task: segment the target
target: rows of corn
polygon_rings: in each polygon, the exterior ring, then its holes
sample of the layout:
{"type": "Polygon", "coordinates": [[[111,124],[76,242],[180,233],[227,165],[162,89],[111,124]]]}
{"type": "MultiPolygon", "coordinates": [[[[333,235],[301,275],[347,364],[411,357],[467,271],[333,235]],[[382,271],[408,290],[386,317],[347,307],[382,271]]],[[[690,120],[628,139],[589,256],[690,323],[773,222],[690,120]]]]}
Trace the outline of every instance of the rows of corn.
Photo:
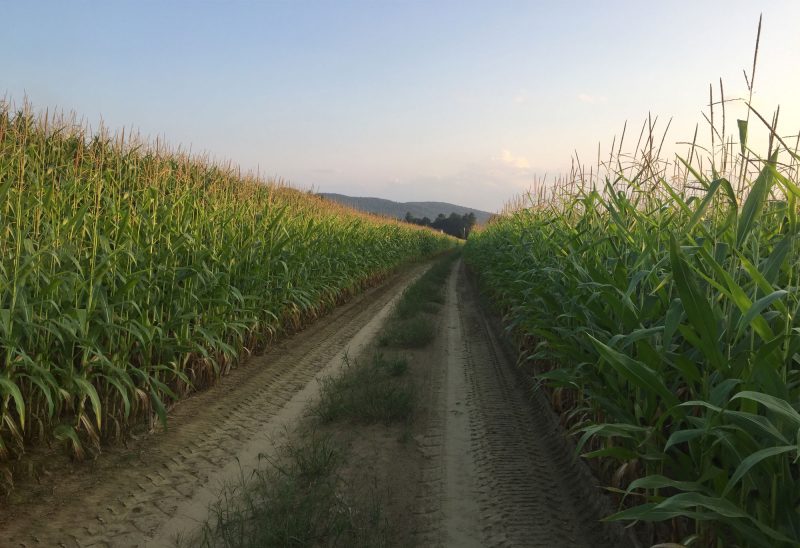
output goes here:
{"type": "Polygon", "coordinates": [[[527,203],[471,235],[464,255],[500,308],[524,349],[522,358],[532,365],[564,423],[574,434],[578,451],[592,464],[621,507],[610,519],[639,522],[638,529],[652,542],[677,542],[692,546],[799,546],[800,542],[800,323],[798,317],[800,270],[798,208],[800,195],[796,139],[789,143],[773,134],[763,159],[747,147],[748,120],[740,120],[738,138],[719,141],[701,156],[699,146],[669,162],[658,158],[658,139],[640,138],[635,157],[614,154],[590,175],[577,171],[554,190],[528,196],[527,203]]]}
{"type": "Polygon", "coordinates": [[[21,454],[27,444],[60,441],[79,454],[104,440],[122,436],[134,424],[164,416],[169,403],[216,380],[243,357],[263,347],[276,336],[314,318],[405,262],[453,245],[450,239],[428,230],[354,212],[311,195],[151,146],[138,146],[135,140],[89,133],[77,125],[0,106],[0,451],[0,458],[21,454]]]}

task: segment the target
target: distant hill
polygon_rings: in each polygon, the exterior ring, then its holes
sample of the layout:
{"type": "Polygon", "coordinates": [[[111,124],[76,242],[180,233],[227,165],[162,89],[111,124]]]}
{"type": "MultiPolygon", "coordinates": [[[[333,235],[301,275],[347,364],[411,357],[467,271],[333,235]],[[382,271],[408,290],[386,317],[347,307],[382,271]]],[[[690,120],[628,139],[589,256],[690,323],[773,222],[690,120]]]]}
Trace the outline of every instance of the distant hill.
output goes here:
{"type": "Polygon", "coordinates": [[[377,214],[399,218],[403,219],[408,211],[416,218],[427,217],[433,221],[440,213],[448,216],[454,212],[460,215],[474,213],[478,223],[483,223],[488,220],[492,213],[444,202],[397,202],[386,199],[370,197],[354,197],[333,193],[320,193],[321,196],[359,210],[377,214]]]}

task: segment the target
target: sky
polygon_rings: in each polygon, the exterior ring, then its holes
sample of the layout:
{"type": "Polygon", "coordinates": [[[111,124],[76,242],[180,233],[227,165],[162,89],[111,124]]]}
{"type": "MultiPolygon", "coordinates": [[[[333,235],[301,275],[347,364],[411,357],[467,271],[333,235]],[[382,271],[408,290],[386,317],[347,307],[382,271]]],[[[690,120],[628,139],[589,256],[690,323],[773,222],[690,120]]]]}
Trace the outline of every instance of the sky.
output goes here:
{"type": "Polygon", "coordinates": [[[73,111],[91,127],[127,128],[269,177],[278,177],[299,188],[404,201],[446,201],[493,212],[547,174],[549,180],[569,169],[574,155],[591,164],[599,146],[607,148],[626,122],[637,130],[649,114],[672,122],[666,143],[690,140],[708,105],[709,84],[723,81],[726,98],[746,96],[743,68],[750,72],[759,13],[764,17],[755,88],[755,105],[769,115],[780,104],[780,132],[787,135],[800,131],[800,2],[718,0],[653,2],[633,1],[331,1],[240,2],[182,1],[0,1],[0,96],[18,105],[26,99],[36,109],[73,111]]]}

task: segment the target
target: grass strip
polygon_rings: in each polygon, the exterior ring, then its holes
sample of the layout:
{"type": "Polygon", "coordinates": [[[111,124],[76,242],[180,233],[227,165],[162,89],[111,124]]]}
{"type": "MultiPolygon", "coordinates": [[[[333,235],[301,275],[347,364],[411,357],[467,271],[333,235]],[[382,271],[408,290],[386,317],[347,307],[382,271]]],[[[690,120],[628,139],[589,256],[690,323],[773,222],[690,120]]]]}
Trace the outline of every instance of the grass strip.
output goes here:
{"type": "Polygon", "coordinates": [[[444,284],[452,268],[452,264],[459,256],[459,252],[451,252],[444,255],[418,280],[405,290],[394,311],[380,335],[378,341],[380,346],[386,347],[409,348],[421,348],[427,346],[436,336],[436,325],[429,317],[436,313],[445,301],[444,284]]]}
{"type": "Polygon", "coordinates": [[[346,359],[345,371],[340,375],[323,381],[320,400],[314,408],[314,413],[323,423],[341,420],[362,423],[387,423],[409,421],[413,410],[414,393],[413,386],[405,376],[409,364],[404,358],[387,357],[379,353],[370,361],[358,361],[346,359]]]}

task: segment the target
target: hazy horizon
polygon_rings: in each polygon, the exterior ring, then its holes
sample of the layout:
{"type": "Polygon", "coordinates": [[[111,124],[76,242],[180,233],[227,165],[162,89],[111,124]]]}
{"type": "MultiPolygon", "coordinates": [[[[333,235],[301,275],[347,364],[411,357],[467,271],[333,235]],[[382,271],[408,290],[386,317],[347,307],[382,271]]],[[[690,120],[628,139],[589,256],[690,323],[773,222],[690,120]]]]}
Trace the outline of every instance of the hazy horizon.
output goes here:
{"type": "MultiPolygon", "coordinates": [[[[606,3],[557,2],[381,3],[355,2],[189,3],[123,2],[107,5],[88,2],[0,3],[7,20],[0,45],[7,53],[0,62],[0,96],[20,104],[26,96],[37,110],[57,108],[75,112],[95,128],[101,119],[110,130],[135,127],[144,136],[163,137],[168,143],[284,179],[298,188],[399,201],[442,201],[493,212],[547,173],[549,178],[568,170],[574,154],[588,163],[620,133],[625,122],[635,134],[648,113],[673,123],[666,143],[690,140],[698,122],[702,140],[708,132],[702,124],[711,82],[717,101],[721,77],[727,99],[746,94],[742,69],[750,73],[759,12],[764,18],[753,102],[768,114],[781,105],[780,132],[796,135],[800,127],[800,65],[798,61],[800,2],[674,2],[649,5],[645,11],[639,2],[618,1],[606,3]]],[[[735,130],[736,105],[731,105],[727,131],[735,130]]]]}

